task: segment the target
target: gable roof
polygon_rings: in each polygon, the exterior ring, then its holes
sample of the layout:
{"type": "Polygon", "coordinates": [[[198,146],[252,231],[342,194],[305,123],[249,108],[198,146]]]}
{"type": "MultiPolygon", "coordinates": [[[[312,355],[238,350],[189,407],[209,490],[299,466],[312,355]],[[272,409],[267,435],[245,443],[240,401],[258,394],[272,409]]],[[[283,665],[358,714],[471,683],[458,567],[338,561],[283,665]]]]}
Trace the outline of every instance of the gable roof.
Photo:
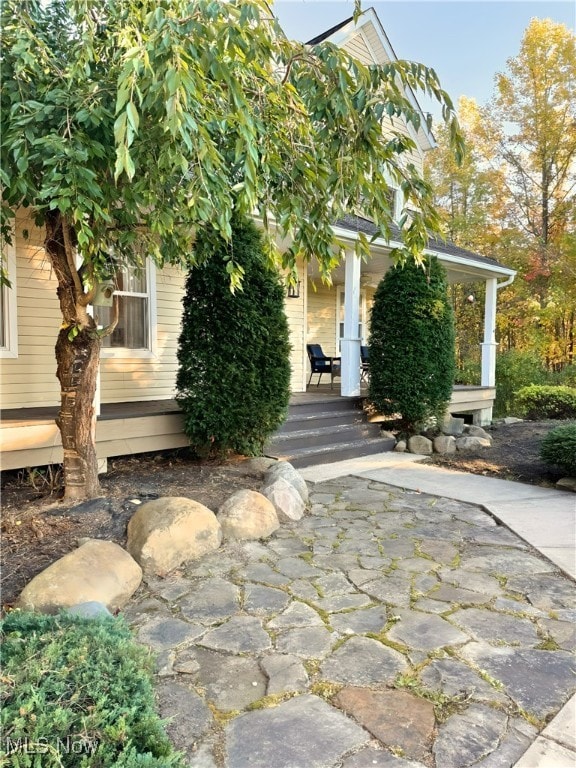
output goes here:
{"type": "MultiPolygon", "coordinates": [[[[374,64],[382,64],[397,61],[398,57],[395,52],[375,10],[371,7],[364,11],[356,21],[351,16],[308,41],[306,45],[315,45],[328,40],[334,44],[343,47],[355,36],[362,35],[367,42],[367,36],[363,34],[365,30],[374,29],[371,38],[374,44],[368,44],[368,48],[374,64]]],[[[413,90],[410,86],[405,86],[405,93],[412,105],[421,115],[421,125],[417,131],[413,129],[411,125],[406,126],[423,151],[427,151],[436,147],[436,141],[431,131],[427,126],[424,112],[420,106],[413,90]]]]}

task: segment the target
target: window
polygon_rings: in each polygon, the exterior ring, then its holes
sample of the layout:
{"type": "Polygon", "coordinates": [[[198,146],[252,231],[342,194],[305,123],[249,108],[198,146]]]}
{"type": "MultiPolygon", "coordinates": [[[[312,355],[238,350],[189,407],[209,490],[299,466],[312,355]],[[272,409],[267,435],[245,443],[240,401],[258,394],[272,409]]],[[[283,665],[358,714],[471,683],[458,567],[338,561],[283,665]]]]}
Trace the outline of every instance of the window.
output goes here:
{"type": "Polygon", "coordinates": [[[398,190],[390,186],[387,192],[387,196],[390,208],[391,215],[392,221],[397,221],[398,217],[397,212],[397,208],[398,190]]]}
{"type": "MultiPolygon", "coordinates": [[[[125,352],[130,351],[129,356],[147,356],[152,353],[155,340],[155,290],[154,269],[148,262],[146,268],[141,271],[131,267],[125,267],[117,271],[115,278],[115,294],[119,301],[119,313],[118,322],[113,332],[102,340],[103,353],[104,357],[127,356],[125,352]]],[[[112,321],[113,307],[95,307],[95,313],[99,328],[105,327],[112,321]]]]}
{"type": "Polygon", "coordinates": [[[15,252],[13,245],[3,244],[3,255],[5,259],[5,267],[12,287],[0,286],[0,357],[5,358],[14,358],[18,357],[17,317],[16,310],[16,275],[15,252]]]}
{"type": "MultiPolygon", "coordinates": [[[[366,292],[362,289],[360,293],[359,310],[359,314],[358,337],[361,341],[362,345],[366,343],[365,335],[366,321],[366,292]]],[[[344,336],[344,322],[345,300],[345,294],[344,290],[340,290],[338,294],[339,303],[338,310],[338,316],[339,320],[338,327],[338,337],[337,342],[339,353],[341,350],[341,343],[344,336]]]]}

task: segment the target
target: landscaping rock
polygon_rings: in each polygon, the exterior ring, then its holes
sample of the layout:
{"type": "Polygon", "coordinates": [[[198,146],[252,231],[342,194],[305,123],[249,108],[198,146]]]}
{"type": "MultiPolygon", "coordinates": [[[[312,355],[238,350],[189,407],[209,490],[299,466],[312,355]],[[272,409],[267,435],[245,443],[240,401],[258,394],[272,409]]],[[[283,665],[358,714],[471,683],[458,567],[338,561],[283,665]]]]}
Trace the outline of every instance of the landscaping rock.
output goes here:
{"type": "Polygon", "coordinates": [[[506,417],[502,420],[505,425],[509,425],[519,423],[523,421],[523,419],[515,417],[506,417]]]}
{"type": "Polygon", "coordinates": [[[448,414],[445,418],[441,428],[442,433],[446,435],[459,436],[463,434],[465,423],[464,418],[454,417],[448,414]]]}
{"type": "Polygon", "coordinates": [[[446,435],[442,435],[436,437],[433,442],[433,447],[435,452],[441,454],[448,454],[455,453],[456,449],[456,440],[454,436],[446,435]]]}
{"type": "Polygon", "coordinates": [[[482,448],[489,448],[491,445],[491,440],[479,437],[469,436],[464,436],[456,439],[456,450],[462,452],[473,451],[482,448]]]}
{"type": "Polygon", "coordinates": [[[394,451],[399,452],[406,452],[407,448],[407,444],[405,440],[401,440],[396,443],[396,444],[394,448],[394,451]]]}
{"type": "Polygon", "coordinates": [[[556,487],[560,489],[576,492],[576,478],[565,477],[567,478],[562,478],[556,482],[556,487]]]}
{"type": "Polygon", "coordinates": [[[300,473],[289,462],[283,461],[278,461],[270,467],[265,476],[265,485],[269,485],[279,478],[284,479],[294,487],[302,499],[305,505],[309,502],[309,492],[306,482],[300,473]]]}
{"type": "Polygon", "coordinates": [[[433,453],[433,444],[431,440],[421,435],[412,435],[408,441],[408,451],[415,454],[430,455],[433,453]]]}
{"type": "Polygon", "coordinates": [[[96,601],[88,601],[71,607],[67,611],[68,614],[85,618],[99,619],[105,617],[113,617],[113,615],[106,607],[103,603],[96,601]]]}
{"type": "Polygon", "coordinates": [[[473,425],[468,425],[465,429],[466,434],[472,437],[477,437],[489,440],[492,443],[492,436],[488,433],[481,427],[473,425]]]}
{"type": "Polygon", "coordinates": [[[62,609],[93,601],[104,604],[111,612],[124,606],[140,585],[142,578],[142,570],[132,557],[118,545],[109,541],[92,539],[55,562],[39,574],[24,588],[17,602],[17,607],[48,613],[55,613],[62,609]]]}
{"type": "Polygon", "coordinates": [[[263,488],[262,494],[271,501],[276,511],[278,518],[281,522],[287,522],[299,520],[303,517],[305,507],[305,503],[299,493],[292,484],[282,477],[278,477],[263,488]]]}
{"type": "Polygon", "coordinates": [[[222,538],[221,526],[213,512],[203,505],[190,499],[182,497],[164,497],[146,503],[139,507],[128,524],[127,549],[141,565],[145,572],[163,576],[184,562],[198,558],[217,549],[220,545],[222,538]]]}
{"type": "Polygon", "coordinates": [[[217,516],[222,528],[222,532],[225,539],[261,539],[269,537],[280,525],[276,511],[272,502],[262,494],[252,490],[244,489],[233,494],[220,508],[217,516]]]}

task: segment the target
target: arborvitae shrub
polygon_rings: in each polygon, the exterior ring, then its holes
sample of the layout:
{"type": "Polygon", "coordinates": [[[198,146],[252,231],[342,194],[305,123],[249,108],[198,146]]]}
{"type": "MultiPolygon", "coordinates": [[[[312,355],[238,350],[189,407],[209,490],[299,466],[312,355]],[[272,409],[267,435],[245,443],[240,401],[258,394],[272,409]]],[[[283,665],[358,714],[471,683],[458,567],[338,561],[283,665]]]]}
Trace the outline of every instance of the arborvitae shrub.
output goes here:
{"type": "Polygon", "coordinates": [[[445,269],[433,258],[422,267],[412,261],[389,270],[380,283],[375,294],[370,323],[370,374],[369,397],[376,409],[385,415],[401,414],[401,428],[408,432],[416,431],[432,418],[442,419],[450,399],[455,375],[454,332],[453,310],[448,299],[445,269]]]}
{"type": "Polygon", "coordinates": [[[552,430],[546,435],[541,444],[540,453],[543,460],[547,463],[558,467],[572,477],[576,477],[576,424],[566,424],[552,430]]]}
{"type": "Polygon", "coordinates": [[[196,245],[196,253],[200,265],[188,273],[178,354],[177,399],[184,414],[185,428],[191,447],[197,455],[224,455],[230,451],[252,456],[260,454],[265,441],[285,420],[290,391],[289,334],[284,308],[284,290],[277,273],[270,268],[263,253],[260,234],[250,220],[238,220],[233,223],[232,243],[200,233],[196,245]],[[232,292],[227,267],[231,259],[244,270],[242,288],[232,292]]]}

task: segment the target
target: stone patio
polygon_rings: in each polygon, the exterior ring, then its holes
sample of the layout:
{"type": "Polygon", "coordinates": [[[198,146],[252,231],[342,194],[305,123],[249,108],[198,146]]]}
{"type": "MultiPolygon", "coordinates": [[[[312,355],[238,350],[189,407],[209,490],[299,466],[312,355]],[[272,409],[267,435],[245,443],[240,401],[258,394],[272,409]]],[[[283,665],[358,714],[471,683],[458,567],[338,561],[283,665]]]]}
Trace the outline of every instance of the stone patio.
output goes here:
{"type": "Polygon", "coordinates": [[[162,580],[157,578],[144,585],[124,612],[142,642],[158,653],[157,687],[161,714],[170,719],[168,731],[192,768],[423,768],[501,768],[517,762],[542,730],[576,690],[576,594],[573,582],[528,544],[473,504],[402,490],[370,479],[349,476],[311,485],[311,512],[299,522],[284,524],[268,541],[231,543],[162,580]]]}

